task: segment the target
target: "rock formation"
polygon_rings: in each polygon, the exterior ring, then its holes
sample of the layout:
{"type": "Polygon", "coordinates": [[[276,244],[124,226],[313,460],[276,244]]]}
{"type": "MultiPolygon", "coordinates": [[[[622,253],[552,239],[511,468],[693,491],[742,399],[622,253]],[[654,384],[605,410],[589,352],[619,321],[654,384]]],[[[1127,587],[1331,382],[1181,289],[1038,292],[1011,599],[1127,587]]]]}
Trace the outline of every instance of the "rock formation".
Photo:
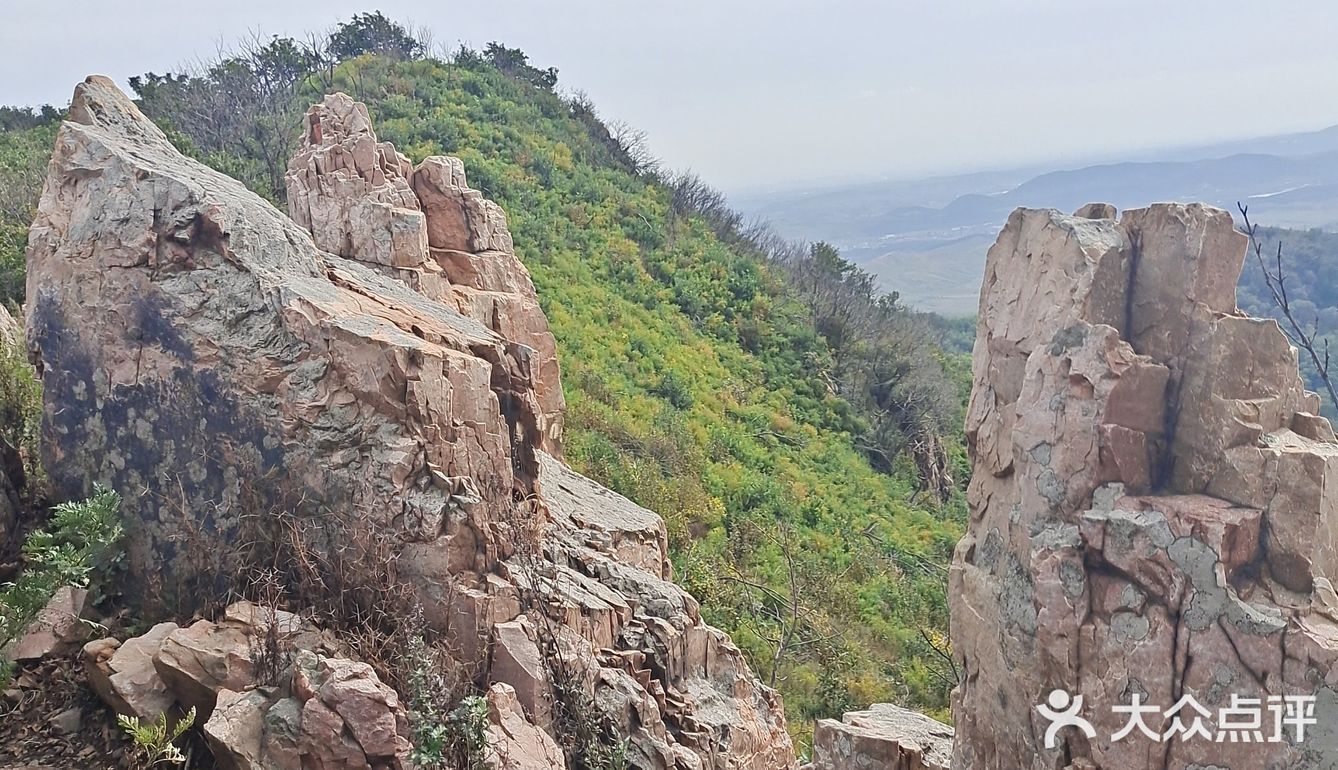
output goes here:
{"type": "Polygon", "coordinates": [[[847,712],[841,720],[823,719],[818,721],[814,734],[812,770],[856,770],[877,768],[881,770],[948,770],[953,744],[953,729],[924,715],[884,703],[872,705],[868,710],[847,712]]]}
{"type": "Polygon", "coordinates": [[[192,708],[219,767],[225,770],[265,770],[269,768],[302,768],[312,770],[399,770],[406,767],[410,748],[407,716],[396,693],[379,680],[369,665],[338,656],[333,640],[288,612],[240,601],[228,607],[219,622],[200,620],[185,628],[162,622],[144,635],[122,643],[110,638],[91,641],[84,648],[85,667],[91,687],[119,713],[153,721],[161,714],[179,715],[192,708]],[[275,658],[266,670],[266,654],[275,658]]]}
{"type": "Polygon", "coordinates": [[[973,466],[968,532],[957,548],[950,576],[952,639],[963,674],[955,695],[956,740],[953,767],[959,770],[1091,768],[1322,768],[1338,764],[1338,700],[1334,688],[1338,643],[1338,614],[1324,610],[1338,556],[1338,501],[1329,485],[1338,455],[1332,430],[1298,376],[1297,355],[1275,322],[1247,318],[1236,309],[1234,293],[1247,243],[1226,212],[1198,205],[1165,204],[1126,212],[1118,220],[1109,206],[1090,206],[1069,217],[1050,210],[1016,210],[989,253],[980,304],[966,436],[973,466]],[[1165,713],[1187,695],[1212,714],[1204,720],[1212,734],[1232,695],[1260,699],[1265,733],[1274,733],[1269,696],[1316,696],[1316,720],[1303,739],[1242,743],[1206,738],[1155,740],[1138,733],[1115,739],[1129,717],[1113,710],[1134,701],[1160,708],[1146,720],[1160,738],[1175,724],[1165,713]],[[1066,727],[1051,750],[1042,741],[1049,722],[1037,709],[1056,688],[1080,697],[1095,735],[1066,727]]]}
{"type": "Polygon", "coordinates": [[[518,346],[510,350],[532,381],[532,387],[511,396],[535,401],[523,407],[537,422],[523,441],[551,454],[560,455],[563,401],[554,341],[526,268],[516,256],[503,210],[468,186],[462,161],[439,155],[427,158],[416,168],[388,142],[378,142],[365,106],[339,92],[307,111],[304,145],[291,162],[286,177],[290,216],[310,231],[319,249],[365,263],[479,322],[518,346]]]}
{"type": "MultiPolygon", "coordinates": [[[[106,78],[92,77],[77,87],[68,122],[61,127],[29,243],[27,342],[44,384],[44,459],[58,493],[77,498],[98,481],[122,493],[131,541],[130,574],[146,591],[186,603],[200,554],[228,553],[243,513],[339,510],[399,539],[398,565],[413,578],[425,615],[471,661],[498,663],[483,676],[514,689],[493,698],[497,728],[519,736],[507,711],[513,697],[530,722],[542,722],[554,694],[548,671],[555,647],[594,709],[625,736],[635,768],[792,768],[793,753],[777,695],[758,682],[726,635],[702,622],[696,601],[670,582],[663,521],[566,468],[559,459],[562,400],[551,334],[498,207],[467,187],[459,160],[429,157],[416,167],[374,135],[365,107],[342,95],[330,96],[308,114],[306,138],[288,173],[291,220],[231,179],[185,157],[106,78]]],[[[278,707],[228,686],[242,698],[228,702],[227,717],[278,707]]],[[[109,681],[122,670],[110,651],[109,681]]]]}

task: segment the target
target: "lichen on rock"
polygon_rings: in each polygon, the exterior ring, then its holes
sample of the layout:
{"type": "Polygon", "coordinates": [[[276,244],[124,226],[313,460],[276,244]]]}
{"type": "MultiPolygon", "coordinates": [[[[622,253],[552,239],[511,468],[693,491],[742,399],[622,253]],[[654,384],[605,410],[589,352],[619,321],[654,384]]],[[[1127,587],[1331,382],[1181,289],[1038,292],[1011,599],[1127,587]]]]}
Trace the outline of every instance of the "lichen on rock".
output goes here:
{"type": "MultiPolygon", "coordinates": [[[[1242,696],[1316,695],[1319,724],[1338,721],[1331,666],[1338,654],[1338,624],[1312,609],[1311,593],[1338,574],[1338,502],[1328,495],[1338,444],[1298,374],[1297,355],[1275,321],[1247,318],[1236,309],[1234,293],[1247,243],[1226,212],[1201,205],[1159,204],[1115,217],[1113,206],[1092,205],[1069,217],[1049,209],[1014,211],[987,258],[973,359],[973,385],[966,426],[973,473],[968,493],[970,520],[950,572],[952,639],[962,678],[953,698],[956,732],[953,767],[962,770],[1085,767],[1171,768],[1324,767],[1338,752],[1332,731],[1312,730],[1304,743],[1111,739],[1126,721],[1112,707],[1129,705],[1133,695],[1165,709],[1187,695],[1213,711],[1242,696]],[[1083,697],[1095,737],[1066,729],[1054,749],[1040,739],[1049,723],[1035,708],[1056,687],[1083,697]]],[[[1168,729],[1170,720],[1154,716],[1152,730],[1168,729]]]]}

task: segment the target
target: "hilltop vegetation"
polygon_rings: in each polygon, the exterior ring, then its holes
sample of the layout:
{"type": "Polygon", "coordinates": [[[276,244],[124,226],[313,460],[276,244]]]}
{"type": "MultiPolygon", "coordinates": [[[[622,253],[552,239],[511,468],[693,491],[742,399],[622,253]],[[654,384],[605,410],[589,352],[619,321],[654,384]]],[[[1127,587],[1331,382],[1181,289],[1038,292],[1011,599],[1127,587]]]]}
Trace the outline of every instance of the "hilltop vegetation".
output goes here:
{"type": "MultiPolygon", "coordinates": [[[[1285,291],[1293,316],[1307,333],[1316,332],[1316,349],[1322,361],[1327,349],[1338,356],[1338,235],[1318,229],[1299,230],[1271,227],[1258,227],[1257,236],[1265,263],[1263,269],[1253,251],[1247,255],[1237,293],[1238,306],[1253,316],[1277,319],[1285,330],[1291,328],[1265,282],[1264,267],[1276,275],[1278,247],[1282,248],[1282,287],[1285,291]]],[[[1324,415],[1337,420],[1338,415],[1318,374],[1315,362],[1302,350],[1299,360],[1302,374],[1309,388],[1322,394],[1324,415]]]]}
{"type": "MultiPolygon", "coordinates": [[[[342,90],[367,104],[380,135],[415,160],[440,153],[462,157],[472,185],[505,207],[518,253],[529,268],[558,344],[568,411],[565,457],[577,469],[662,515],[669,525],[677,579],[702,601],[706,619],[729,632],[762,677],[780,689],[800,739],[814,720],[885,699],[945,716],[954,675],[946,661],[946,564],[962,528],[965,507],[957,484],[966,477],[959,425],[966,371],[961,355],[944,353],[929,322],[875,291],[872,280],[828,246],[787,244],[743,223],[700,179],[662,172],[635,132],[609,128],[584,96],[559,94],[556,70],[532,65],[523,53],[497,44],[440,57],[378,13],[358,16],[317,47],[282,38],[259,41],[197,73],[142,76],[131,81],[143,108],[184,151],[239,179],[282,207],[282,176],[306,106],[326,91],[342,90]]],[[[0,145],[0,301],[22,301],[22,244],[53,137],[55,111],[11,111],[0,145]]]]}

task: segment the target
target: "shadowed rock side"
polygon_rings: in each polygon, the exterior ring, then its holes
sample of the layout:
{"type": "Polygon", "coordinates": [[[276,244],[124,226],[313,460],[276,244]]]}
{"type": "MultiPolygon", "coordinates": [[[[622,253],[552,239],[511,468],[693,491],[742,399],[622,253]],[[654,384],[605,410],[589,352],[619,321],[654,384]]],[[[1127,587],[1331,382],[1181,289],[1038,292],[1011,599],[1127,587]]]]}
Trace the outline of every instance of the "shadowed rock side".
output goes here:
{"type": "MultiPolygon", "coordinates": [[[[428,158],[416,168],[373,133],[365,107],[340,94],[328,98],[308,114],[306,142],[289,167],[290,220],[229,178],[185,157],[104,77],[81,83],[57,140],[29,246],[27,342],[44,384],[44,457],[58,492],[76,498],[98,481],[123,493],[131,531],[130,574],[150,598],[189,607],[199,553],[227,553],[243,512],[294,508],[348,510],[401,540],[400,568],[415,578],[428,620],[448,632],[466,659],[484,662],[494,726],[514,737],[527,721],[548,730],[552,691],[534,625],[552,621],[563,657],[595,706],[627,734],[634,767],[784,769],[795,764],[778,697],[758,682],[726,635],[702,623],[696,601],[670,582],[663,521],[564,467],[559,458],[562,402],[553,342],[526,271],[514,255],[502,210],[465,185],[463,166],[454,158],[428,158]],[[511,540],[518,522],[539,539],[528,551],[511,540]]],[[[263,710],[236,708],[237,720],[263,710]]]]}
{"type": "MultiPolygon", "coordinates": [[[[1236,309],[1234,291],[1247,244],[1226,212],[1199,205],[1164,204],[1126,212],[1117,221],[1112,207],[1095,205],[1068,217],[1051,210],[1017,210],[989,253],[980,304],[967,435],[973,468],[968,531],[956,550],[950,580],[952,639],[964,675],[954,697],[956,735],[953,765],[957,770],[1091,768],[1338,768],[1337,626],[1326,596],[1332,596],[1338,503],[1329,485],[1338,457],[1333,431],[1298,376],[1296,353],[1274,321],[1246,318],[1236,309]],[[1130,704],[1134,695],[1164,711],[1188,695],[1212,712],[1209,730],[1233,693],[1245,698],[1287,694],[1316,695],[1318,726],[1307,729],[1304,742],[1221,743],[1199,737],[1156,742],[1139,734],[1111,740],[1129,719],[1111,708],[1130,704]],[[1035,709],[1056,688],[1081,696],[1095,737],[1067,728],[1054,749],[1043,748],[1046,720],[1035,709]]],[[[1156,713],[1147,718],[1151,729],[1165,734],[1172,721],[1156,713]]],[[[1272,733],[1272,714],[1264,709],[1265,733],[1272,733]]]]}

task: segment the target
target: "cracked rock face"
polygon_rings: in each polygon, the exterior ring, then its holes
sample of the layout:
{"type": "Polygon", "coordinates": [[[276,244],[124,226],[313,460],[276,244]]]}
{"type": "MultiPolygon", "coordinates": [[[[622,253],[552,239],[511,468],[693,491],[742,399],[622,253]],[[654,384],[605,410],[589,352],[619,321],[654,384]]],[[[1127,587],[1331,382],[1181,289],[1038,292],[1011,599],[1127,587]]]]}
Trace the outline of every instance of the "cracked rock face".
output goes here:
{"type": "MultiPolygon", "coordinates": [[[[399,570],[415,582],[425,615],[485,680],[510,687],[499,729],[521,736],[515,704],[535,729],[551,729],[552,679],[544,667],[556,649],[588,702],[626,738],[632,767],[770,770],[795,766],[779,696],[758,682],[728,637],[703,622],[696,601],[670,581],[664,521],[570,470],[560,460],[562,397],[552,336],[498,206],[469,188],[457,158],[427,158],[415,168],[389,144],[377,141],[364,106],[336,93],[308,112],[304,144],[289,166],[290,219],[224,175],[182,156],[108,79],[94,76],[80,85],[57,140],[28,249],[28,346],[44,384],[44,461],[61,496],[80,497],[97,481],[122,493],[131,543],[130,578],[189,607],[199,554],[228,554],[242,513],[290,507],[346,511],[397,537],[399,570]]],[[[273,706],[261,693],[232,691],[217,728],[241,740],[273,706]]],[[[135,698],[137,663],[109,648],[90,653],[135,698]]]]}
{"type": "Polygon", "coordinates": [[[503,209],[468,187],[463,163],[455,157],[427,157],[416,169],[390,142],[378,142],[365,106],[338,92],[308,110],[304,145],[290,163],[286,178],[290,216],[309,231],[319,248],[366,264],[477,321],[515,344],[510,352],[532,382],[532,388],[512,391],[511,397],[531,401],[519,407],[534,421],[523,440],[551,454],[560,455],[563,401],[555,345],[526,268],[515,255],[503,209]]]}
{"type": "MultiPolygon", "coordinates": [[[[1050,210],[1016,210],[988,255],[980,307],[966,435],[973,465],[968,532],[957,548],[950,576],[952,639],[963,677],[953,697],[956,728],[953,767],[959,770],[1097,768],[1338,768],[1338,626],[1328,610],[1338,561],[1338,501],[1331,492],[1338,454],[1332,430],[1298,376],[1296,353],[1274,321],[1247,318],[1236,309],[1234,293],[1247,243],[1226,212],[1201,205],[1160,204],[1116,216],[1112,206],[1092,205],[1069,217],[1050,210]],[[1317,724],[1301,742],[1221,743],[1208,739],[1154,741],[1138,734],[1111,740],[1128,720],[1111,708],[1130,704],[1134,695],[1164,711],[1188,694],[1211,712],[1210,731],[1232,696],[1315,695],[1317,724]],[[1064,729],[1055,748],[1045,749],[1042,736],[1050,723],[1035,710],[1056,687],[1082,697],[1095,737],[1064,729]]],[[[1169,730],[1172,720],[1156,713],[1146,719],[1154,732],[1169,730]]]]}

